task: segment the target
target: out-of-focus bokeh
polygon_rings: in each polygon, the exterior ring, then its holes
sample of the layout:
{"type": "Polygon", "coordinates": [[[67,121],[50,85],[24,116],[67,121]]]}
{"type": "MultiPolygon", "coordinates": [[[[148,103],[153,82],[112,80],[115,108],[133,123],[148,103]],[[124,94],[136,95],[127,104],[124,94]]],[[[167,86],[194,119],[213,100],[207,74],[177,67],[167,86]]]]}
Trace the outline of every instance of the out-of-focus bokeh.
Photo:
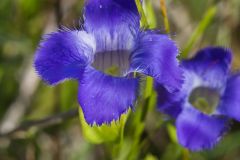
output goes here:
{"type": "MultiPolygon", "coordinates": [[[[40,40],[42,35],[54,31],[63,26],[70,28],[80,28],[83,21],[82,14],[83,0],[0,0],[0,135],[0,160],[80,160],[92,160],[96,159],[101,160],[111,159],[110,153],[105,149],[108,144],[93,144],[85,140],[82,135],[81,128],[78,117],[74,110],[78,107],[77,98],[77,82],[72,81],[68,81],[53,88],[48,86],[42,82],[35,72],[32,65],[34,53],[40,40]],[[37,120],[54,116],[64,118],[55,120],[52,125],[46,126],[41,124],[36,127],[28,127],[37,120]],[[15,134],[5,134],[22,124],[25,124],[22,129],[17,130],[15,134]],[[66,113],[66,115],[59,115],[59,113],[66,113]]],[[[168,17],[170,22],[170,33],[172,37],[178,44],[181,52],[184,52],[191,39],[195,39],[189,51],[189,56],[193,55],[198,49],[210,45],[219,45],[231,48],[234,54],[232,70],[237,71],[240,67],[240,0],[166,0],[168,17]],[[211,7],[216,7],[216,12],[204,28],[199,27],[203,21],[204,17],[211,7]],[[199,33],[195,38],[193,37],[195,32],[199,33]]],[[[177,144],[174,135],[174,129],[168,117],[153,110],[147,118],[143,136],[144,140],[138,153],[138,159],[151,160],[159,159],[164,160],[174,160],[178,159],[185,160],[236,160],[240,159],[240,124],[234,121],[230,128],[231,130],[213,150],[195,153],[187,151],[177,144]],[[158,129],[153,126],[159,124],[158,129]]],[[[152,26],[164,31],[163,17],[160,10],[160,4],[159,0],[146,0],[145,7],[147,15],[152,26]]],[[[124,155],[120,155],[117,159],[123,159],[124,155]]],[[[125,150],[129,149],[126,144],[125,150]]]]}

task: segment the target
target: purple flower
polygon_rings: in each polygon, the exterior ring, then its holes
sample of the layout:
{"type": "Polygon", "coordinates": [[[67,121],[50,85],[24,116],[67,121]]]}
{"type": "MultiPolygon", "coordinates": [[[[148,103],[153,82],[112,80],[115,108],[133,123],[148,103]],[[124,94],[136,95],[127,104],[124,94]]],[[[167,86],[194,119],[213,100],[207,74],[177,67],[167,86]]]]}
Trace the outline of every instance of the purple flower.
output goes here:
{"type": "Polygon", "coordinates": [[[41,43],[36,53],[34,64],[37,72],[45,82],[51,85],[57,84],[67,79],[76,79],[79,83],[79,87],[78,100],[88,124],[95,124],[99,125],[119,119],[120,115],[126,112],[129,108],[133,107],[136,99],[139,82],[138,78],[133,77],[133,72],[139,72],[154,77],[158,83],[165,87],[170,92],[178,89],[181,84],[181,74],[176,57],[178,53],[177,45],[166,35],[159,34],[157,31],[150,30],[144,31],[140,29],[139,25],[140,17],[134,0],[86,0],[84,8],[84,25],[82,30],[64,30],[47,35],[41,43]],[[117,75],[108,74],[111,67],[117,71],[117,75]]]}
{"type": "Polygon", "coordinates": [[[181,145],[191,150],[195,150],[209,149],[213,147],[213,145],[217,143],[228,128],[228,123],[230,118],[240,121],[240,74],[230,74],[230,67],[232,56],[231,51],[228,49],[217,47],[209,47],[199,51],[192,59],[182,61],[181,65],[183,69],[185,78],[184,83],[180,91],[174,94],[169,93],[167,90],[160,86],[156,86],[158,94],[158,107],[161,111],[170,115],[176,118],[176,126],[178,139],[181,145]]]}

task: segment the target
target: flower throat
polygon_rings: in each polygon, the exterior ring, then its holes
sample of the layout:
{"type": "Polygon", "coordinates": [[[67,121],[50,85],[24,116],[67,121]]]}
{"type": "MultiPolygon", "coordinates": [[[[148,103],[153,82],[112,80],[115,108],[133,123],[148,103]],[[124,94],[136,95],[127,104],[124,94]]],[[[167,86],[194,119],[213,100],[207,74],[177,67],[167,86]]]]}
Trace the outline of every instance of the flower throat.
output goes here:
{"type": "Polygon", "coordinates": [[[111,75],[119,76],[123,74],[129,67],[129,51],[125,50],[118,50],[116,51],[109,51],[99,52],[95,54],[95,60],[93,65],[96,69],[111,75]]]}
{"type": "Polygon", "coordinates": [[[189,101],[193,106],[194,107],[203,113],[208,114],[213,114],[216,109],[219,103],[220,97],[219,93],[214,89],[206,87],[196,87],[191,93],[189,99],[189,101]]]}

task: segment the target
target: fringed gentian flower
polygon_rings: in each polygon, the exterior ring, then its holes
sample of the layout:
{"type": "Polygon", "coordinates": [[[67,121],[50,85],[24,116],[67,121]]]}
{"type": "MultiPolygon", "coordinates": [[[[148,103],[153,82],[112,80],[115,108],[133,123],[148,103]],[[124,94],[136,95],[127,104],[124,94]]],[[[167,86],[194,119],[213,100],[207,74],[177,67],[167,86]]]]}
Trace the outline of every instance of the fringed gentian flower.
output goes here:
{"type": "Polygon", "coordinates": [[[79,83],[78,101],[83,111],[87,123],[91,125],[95,124],[100,125],[104,123],[109,123],[114,120],[118,120],[121,114],[125,113],[129,108],[133,107],[136,98],[139,83],[138,78],[133,77],[133,72],[139,72],[154,77],[157,82],[162,85],[169,91],[173,91],[179,88],[181,84],[181,75],[177,59],[178,50],[174,42],[166,35],[162,35],[155,31],[150,30],[146,31],[142,31],[139,26],[140,17],[134,0],[86,0],[84,8],[84,24],[82,30],[66,30],[57,32],[47,35],[41,43],[36,54],[34,64],[37,72],[48,84],[53,85],[57,84],[67,79],[76,79],[79,83]],[[110,74],[114,70],[115,76],[110,74]]]}
{"type": "Polygon", "coordinates": [[[230,50],[218,47],[210,47],[199,51],[196,56],[189,60],[182,60],[181,65],[184,71],[185,80],[182,89],[174,95],[169,93],[163,88],[161,86],[157,86],[158,96],[158,106],[160,110],[176,118],[176,126],[178,139],[181,145],[192,150],[210,149],[219,141],[223,134],[227,131],[229,119],[230,118],[240,121],[240,74],[235,74],[233,75],[229,73],[231,60],[232,56],[230,50]]]}

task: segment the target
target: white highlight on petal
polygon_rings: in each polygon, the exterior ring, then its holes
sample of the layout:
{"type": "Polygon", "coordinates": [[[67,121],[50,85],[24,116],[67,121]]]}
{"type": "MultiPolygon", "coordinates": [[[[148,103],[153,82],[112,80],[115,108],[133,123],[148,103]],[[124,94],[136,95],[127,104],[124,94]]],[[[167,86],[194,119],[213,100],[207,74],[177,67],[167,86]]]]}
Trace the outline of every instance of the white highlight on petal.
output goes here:
{"type": "Polygon", "coordinates": [[[96,51],[96,41],[93,35],[90,34],[84,31],[75,31],[75,33],[72,34],[75,34],[76,32],[77,40],[78,38],[77,42],[80,43],[78,44],[84,47],[85,49],[83,54],[91,60],[92,63],[94,59],[94,55],[96,51]],[[90,48],[91,50],[88,49],[90,48]]]}

